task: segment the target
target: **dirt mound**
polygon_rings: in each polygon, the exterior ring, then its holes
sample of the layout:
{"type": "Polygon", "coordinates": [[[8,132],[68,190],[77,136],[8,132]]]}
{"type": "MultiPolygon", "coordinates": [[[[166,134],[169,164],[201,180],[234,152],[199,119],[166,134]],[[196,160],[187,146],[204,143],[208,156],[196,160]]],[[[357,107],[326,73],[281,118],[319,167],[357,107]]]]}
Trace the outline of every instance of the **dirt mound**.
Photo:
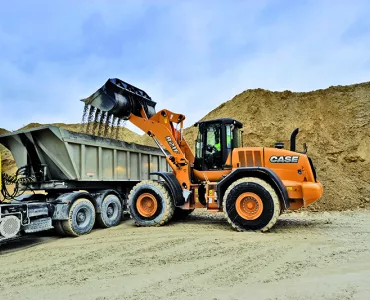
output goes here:
{"type": "Polygon", "coordinates": [[[0,135],[8,133],[9,131],[5,129],[1,128],[0,129],[0,135]]]}
{"type": "MultiPolygon", "coordinates": [[[[15,171],[16,167],[15,168],[15,163],[11,154],[4,146],[0,144],[0,149],[2,165],[2,170],[6,172],[13,171],[15,171]]],[[[1,128],[0,129],[0,135],[4,134],[9,133],[9,131],[5,129],[1,128]]]]}
{"type": "MultiPolygon", "coordinates": [[[[302,145],[305,141],[308,146],[308,155],[312,157],[317,170],[319,180],[323,183],[325,189],[323,198],[311,207],[315,209],[325,210],[350,209],[360,207],[370,207],[370,82],[355,85],[330,87],[327,89],[301,93],[287,91],[281,92],[273,92],[261,89],[247,90],[221,105],[205,116],[203,120],[225,117],[232,117],[244,123],[244,131],[243,140],[245,146],[271,146],[278,141],[284,141],[287,149],[289,146],[289,139],[291,132],[299,126],[300,132],[297,138],[297,144],[298,150],[302,149],[302,145]]],[[[195,139],[196,128],[189,128],[186,133],[187,140],[192,143],[195,139]]]]}

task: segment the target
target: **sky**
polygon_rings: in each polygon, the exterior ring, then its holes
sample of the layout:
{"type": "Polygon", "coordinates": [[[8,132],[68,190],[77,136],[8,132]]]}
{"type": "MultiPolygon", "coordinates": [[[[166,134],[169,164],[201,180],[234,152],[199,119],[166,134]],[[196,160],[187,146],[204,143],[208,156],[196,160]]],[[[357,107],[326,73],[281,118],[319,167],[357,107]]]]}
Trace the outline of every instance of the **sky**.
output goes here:
{"type": "Polygon", "coordinates": [[[80,123],[83,105],[80,99],[87,97],[104,84],[108,78],[119,78],[144,90],[157,102],[157,111],[164,108],[186,115],[185,125],[190,126],[219,105],[247,89],[260,88],[275,90],[307,91],[324,88],[334,85],[344,85],[370,81],[370,1],[324,1],[292,0],[208,1],[154,0],[138,1],[99,0],[10,1],[0,0],[0,127],[15,130],[31,122],[44,123],[80,123]]]}

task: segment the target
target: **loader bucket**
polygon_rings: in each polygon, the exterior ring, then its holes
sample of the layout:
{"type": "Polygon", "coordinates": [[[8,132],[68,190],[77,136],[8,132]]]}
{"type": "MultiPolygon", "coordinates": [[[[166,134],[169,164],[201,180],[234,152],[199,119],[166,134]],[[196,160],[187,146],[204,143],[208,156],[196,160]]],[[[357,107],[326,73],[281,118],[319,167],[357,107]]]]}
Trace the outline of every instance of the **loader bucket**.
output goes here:
{"type": "Polygon", "coordinates": [[[120,119],[128,119],[131,114],[139,116],[143,107],[148,118],[152,117],[156,113],[155,108],[156,102],[152,101],[146,92],[135,87],[119,79],[115,78],[113,79],[108,79],[104,85],[89,97],[82,100],[85,104],[85,106],[90,106],[102,112],[102,114],[106,114],[120,119]]]}

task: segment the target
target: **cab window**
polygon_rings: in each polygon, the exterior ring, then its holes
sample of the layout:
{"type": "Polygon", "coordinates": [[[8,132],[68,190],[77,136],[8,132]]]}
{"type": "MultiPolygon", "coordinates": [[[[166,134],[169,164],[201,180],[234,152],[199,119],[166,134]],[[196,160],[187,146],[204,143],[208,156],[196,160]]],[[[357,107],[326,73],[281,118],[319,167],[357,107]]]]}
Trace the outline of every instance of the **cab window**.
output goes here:
{"type": "Polygon", "coordinates": [[[240,148],[241,146],[241,135],[242,131],[237,127],[235,127],[232,134],[233,134],[233,148],[240,148]]]}
{"type": "Polygon", "coordinates": [[[209,145],[209,148],[216,148],[218,152],[219,151],[221,150],[221,128],[220,124],[209,124],[207,127],[207,131],[206,135],[207,141],[207,148],[209,145]]]}
{"type": "Polygon", "coordinates": [[[208,170],[217,169],[221,169],[222,165],[221,154],[221,124],[209,124],[207,125],[206,134],[206,143],[205,154],[204,159],[206,167],[208,170]]]}
{"type": "Polygon", "coordinates": [[[226,125],[226,148],[229,153],[232,148],[233,148],[234,141],[233,129],[233,125],[229,124],[231,125],[226,125]]]}
{"type": "Polygon", "coordinates": [[[198,135],[196,141],[196,157],[201,158],[202,156],[203,144],[202,139],[202,135],[200,131],[199,130],[198,135]]]}

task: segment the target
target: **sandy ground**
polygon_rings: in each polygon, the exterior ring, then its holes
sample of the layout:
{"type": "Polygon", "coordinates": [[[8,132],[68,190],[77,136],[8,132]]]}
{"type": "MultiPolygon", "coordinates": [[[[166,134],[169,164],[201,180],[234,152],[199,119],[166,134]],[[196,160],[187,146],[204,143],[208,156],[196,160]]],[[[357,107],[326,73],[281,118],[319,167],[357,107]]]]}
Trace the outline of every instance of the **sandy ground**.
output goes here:
{"type": "Polygon", "coordinates": [[[313,213],[305,212],[282,215],[273,231],[265,234],[252,232],[242,233],[234,232],[226,222],[222,214],[211,214],[198,212],[185,221],[158,228],[138,228],[129,220],[114,228],[94,231],[89,235],[77,238],[58,238],[44,235],[11,242],[0,246],[0,299],[176,299],[370,299],[370,211],[313,213]]]}

